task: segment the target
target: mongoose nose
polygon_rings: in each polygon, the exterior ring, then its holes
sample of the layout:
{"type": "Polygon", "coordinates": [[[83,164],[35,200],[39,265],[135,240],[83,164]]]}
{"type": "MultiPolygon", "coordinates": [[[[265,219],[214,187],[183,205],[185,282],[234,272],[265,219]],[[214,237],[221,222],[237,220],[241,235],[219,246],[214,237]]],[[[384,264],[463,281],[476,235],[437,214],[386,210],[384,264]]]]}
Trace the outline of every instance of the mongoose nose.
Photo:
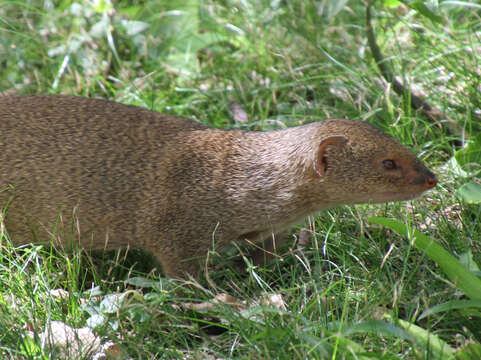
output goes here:
{"type": "Polygon", "coordinates": [[[425,183],[428,188],[430,189],[436,186],[436,185],[438,181],[436,177],[434,176],[428,176],[425,183]]]}

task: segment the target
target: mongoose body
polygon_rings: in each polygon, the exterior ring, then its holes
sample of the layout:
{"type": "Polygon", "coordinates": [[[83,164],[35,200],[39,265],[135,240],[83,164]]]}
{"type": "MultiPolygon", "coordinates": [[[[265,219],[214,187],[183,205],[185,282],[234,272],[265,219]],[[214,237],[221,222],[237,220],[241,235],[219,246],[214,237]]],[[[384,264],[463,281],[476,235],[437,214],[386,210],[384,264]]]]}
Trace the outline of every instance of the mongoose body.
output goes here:
{"type": "Polygon", "coordinates": [[[333,119],[277,131],[259,132],[214,129],[190,120],[104,100],[52,95],[48,96],[0,96],[0,191],[0,205],[5,209],[4,222],[13,243],[17,245],[31,242],[68,241],[68,234],[74,233],[81,246],[91,249],[138,247],[151,251],[161,264],[166,275],[173,277],[197,274],[202,260],[213,243],[222,246],[233,241],[257,241],[283,231],[311,213],[337,205],[412,199],[436,185],[437,179],[409,150],[394,139],[368,124],[358,121],[333,119]]]}

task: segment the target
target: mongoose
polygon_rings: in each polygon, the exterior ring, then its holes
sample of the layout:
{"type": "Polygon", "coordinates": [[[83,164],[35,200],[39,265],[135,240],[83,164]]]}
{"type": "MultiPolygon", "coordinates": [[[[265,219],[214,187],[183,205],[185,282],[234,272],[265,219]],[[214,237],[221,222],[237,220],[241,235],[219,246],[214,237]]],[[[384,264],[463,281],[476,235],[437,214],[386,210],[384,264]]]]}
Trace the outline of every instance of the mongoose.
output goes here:
{"type": "Polygon", "coordinates": [[[373,203],[412,199],[435,186],[438,179],[410,151],[393,138],[365,122],[340,119],[331,119],[282,130],[263,132],[214,129],[194,121],[105,100],[55,95],[25,96],[0,96],[0,205],[6,209],[3,221],[14,244],[52,241],[55,235],[78,231],[80,246],[92,249],[138,247],[151,251],[158,260],[167,276],[178,278],[197,274],[208,250],[212,245],[221,246],[233,241],[258,241],[279,233],[314,212],[340,204],[373,203]]]}

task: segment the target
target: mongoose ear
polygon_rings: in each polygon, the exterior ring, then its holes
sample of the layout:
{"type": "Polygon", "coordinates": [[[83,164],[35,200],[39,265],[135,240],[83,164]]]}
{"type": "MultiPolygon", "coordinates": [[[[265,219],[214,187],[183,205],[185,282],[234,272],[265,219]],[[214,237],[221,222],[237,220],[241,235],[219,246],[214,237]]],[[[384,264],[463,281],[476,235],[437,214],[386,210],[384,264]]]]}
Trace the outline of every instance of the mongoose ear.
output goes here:
{"type": "Polygon", "coordinates": [[[335,136],[331,136],[324,139],[320,143],[315,164],[315,170],[320,176],[324,176],[328,170],[329,166],[329,161],[327,157],[327,149],[330,147],[336,147],[340,149],[346,144],[348,140],[345,136],[341,135],[337,135],[335,136]]]}

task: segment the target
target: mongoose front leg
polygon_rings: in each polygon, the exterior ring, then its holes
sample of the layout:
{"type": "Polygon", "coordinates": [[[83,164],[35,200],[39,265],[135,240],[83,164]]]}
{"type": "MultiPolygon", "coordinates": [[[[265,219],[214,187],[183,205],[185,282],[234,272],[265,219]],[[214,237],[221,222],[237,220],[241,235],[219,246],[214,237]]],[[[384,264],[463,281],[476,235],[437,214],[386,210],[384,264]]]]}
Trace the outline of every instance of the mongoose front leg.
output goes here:
{"type": "Polygon", "coordinates": [[[198,261],[190,261],[185,263],[168,261],[162,263],[162,269],[165,276],[169,278],[183,280],[181,279],[186,279],[190,276],[194,278],[198,278],[200,273],[201,265],[198,261]]]}
{"type": "Polygon", "coordinates": [[[207,250],[202,247],[185,246],[185,243],[184,246],[164,246],[160,247],[156,246],[151,246],[149,250],[152,252],[162,267],[163,272],[166,277],[177,279],[186,279],[190,276],[194,278],[199,278],[200,273],[205,263],[207,252],[207,250]]]}

